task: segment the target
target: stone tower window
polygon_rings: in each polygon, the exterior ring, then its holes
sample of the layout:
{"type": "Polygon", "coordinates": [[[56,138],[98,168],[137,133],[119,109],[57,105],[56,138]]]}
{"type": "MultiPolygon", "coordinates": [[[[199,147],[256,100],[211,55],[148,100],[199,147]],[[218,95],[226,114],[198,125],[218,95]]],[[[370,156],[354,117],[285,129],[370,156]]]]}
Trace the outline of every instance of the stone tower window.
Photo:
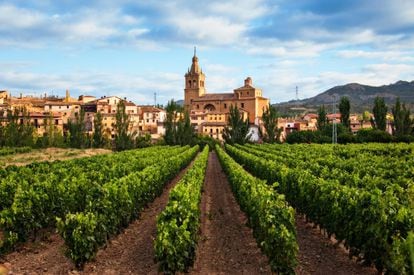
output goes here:
{"type": "Polygon", "coordinates": [[[191,88],[191,80],[189,80],[188,83],[188,88],[191,88]]]}
{"type": "Polygon", "coordinates": [[[196,88],[196,80],[193,80],[193,88],[196,88]]]}

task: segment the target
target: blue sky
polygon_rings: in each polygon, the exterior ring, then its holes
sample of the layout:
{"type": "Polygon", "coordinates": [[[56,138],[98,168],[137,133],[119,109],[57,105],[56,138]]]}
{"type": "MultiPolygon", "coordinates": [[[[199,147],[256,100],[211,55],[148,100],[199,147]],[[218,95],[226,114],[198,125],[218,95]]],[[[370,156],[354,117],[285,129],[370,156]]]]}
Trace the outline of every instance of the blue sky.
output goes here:
{"type": "Polygon", "coordinates": [[[295,87],[299,86],[299,98],[311,97],[334,86],[354,82],[372,85],[383,85],[402,80],[414,81],[414,0],[318,0],[240,0],[160,1],[152,0],[140,1],[118,0],[86,1],[17,0],[0,2],[0,90],[8,90],[15,95],[20,93],[38,95],[45,93],[63,96],[67,88],[74,97],[83,94],[100,96],[107,95],[125,96],[139,104],[152,104],[154,91],[160,104],[172,98],[183,99],[184,74],[190,65],[195,45],[205,75],[207,92],[229,92],[241,86],[246,76],[251,76],[256,87],[263,89],[264,95],[274,102],[286,101],[295,98],[295,87]]]}

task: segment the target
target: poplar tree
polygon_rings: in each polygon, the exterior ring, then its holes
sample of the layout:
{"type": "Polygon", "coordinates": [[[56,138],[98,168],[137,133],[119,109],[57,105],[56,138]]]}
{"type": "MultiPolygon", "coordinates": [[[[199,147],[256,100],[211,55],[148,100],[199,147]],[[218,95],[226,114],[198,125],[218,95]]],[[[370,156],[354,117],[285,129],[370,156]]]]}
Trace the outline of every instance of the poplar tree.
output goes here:
{"type": "Polygon", "coordinates": [[[328,119],[327,120],[327,115],[326,110],[324,105],[323,105],[318,108],[317,129],[321,131],[326,127],[328,119]]]}
{"type": "Polygon", "coordinates": [[[386,123],[387,107],[385,103],[384,98],[376,97],[374,102],[373,113],[374,118],[371,118],[371,123],[374,129],[378,129],[384,131],[386,130],[386,123]]]}
{"type": "Polygon", "coordinates": [[[125,103],[121,100],[117,105],[116,119],[115,128],[115,139],[114,141],[115,145],[115,149],[118,151],[132,149],[134,145],[133,141],[136,134],[136,132],[129,132],[130,121],[130,117],[126,112],[125,103]]]}
{"type": "Polygon", "coordinates": [[[405,104],[401,104],[400,100],[398,97],[395,104],[396,105],[392,107],[392,112],[394,119],[393,127],[393,131],[394,135],[398,136],[407,135],[411,133],[412,121],[410,117],[410,111],[406,108],[405,104]]]}
{"type": "Polygon", "coordinates": [[[97,148],[101,148],[105,146],[106,144],[106,140],[102,123],[102,114],[98,111],[95,116],[94,119],[94,131],[92,139],[93,141],[93,147],[97,148]]]}
{"type": "Polygon", "coordinates": [[[263,133],[261,129],[262,128],[259,128],[259,132],[265,142],[272,143],[278,142],[280,137],[281,131],[282,130],[277,127],[278,126],[277,121],[279,116],[276,108],[273,106],[269,104],[263,112],[262,117],[263,125],[265,132],[263,133]]]}
{"type": "Polygon", "coordinates": [[[350,129],[350,102],[348,98],[346,97],[341,97],[339,104],[339,109],[341,116],[341,120],[342,126],[343,124],[345,128],[350,129]]]}
{"type": "Polygon", "coordinates": [[[249,134],[249,123],[248,119],[244,121],[241,113],[240,113],[238,108],[231,105],[230,107],[230,111],[228,125],[224,129],[222,135],[226,143],[233,144],[244,144],[250,140],[251,134],[249,134]]]}
{"type": "Polygon", "coordinates": [[[86,147],[88,142],[87,137],[85,133],[85,122],[84,120],[85,116],[85,112],[83,108],[82,107],[79,113],[75,112],[75,119],[72,119],[68,120],[68,126],[69,138],[68,136],[70,148],[71,147],[76,148],[84,148],[86,147]]]}

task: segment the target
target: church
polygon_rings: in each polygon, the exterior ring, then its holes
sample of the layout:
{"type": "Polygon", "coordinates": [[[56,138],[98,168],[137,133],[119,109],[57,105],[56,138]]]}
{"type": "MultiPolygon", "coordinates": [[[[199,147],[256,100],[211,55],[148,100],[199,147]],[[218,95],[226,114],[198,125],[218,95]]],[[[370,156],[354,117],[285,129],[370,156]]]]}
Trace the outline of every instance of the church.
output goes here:
{"type": "Polygon", "coordinates": [[[269,103],[269,99],[263,97],[262,90],[254,87],[252,79],[248,76],[244,82],[244,86],[234,89],[232,93],[207,93],[205,86],[206,77],[199,65],[198,58],[194,49],[194,54],[191,66],[185,75],[184,104],[185,109],[190,112],[191,122],[199,133],[207,135],[217,139],[222,140],[222,132],[227,123],[228,116],[231,105],[236,106],[240,111],[245,119],[248,119],[252,133],[256,133],[260,124],[263,111],[269,103]]]}

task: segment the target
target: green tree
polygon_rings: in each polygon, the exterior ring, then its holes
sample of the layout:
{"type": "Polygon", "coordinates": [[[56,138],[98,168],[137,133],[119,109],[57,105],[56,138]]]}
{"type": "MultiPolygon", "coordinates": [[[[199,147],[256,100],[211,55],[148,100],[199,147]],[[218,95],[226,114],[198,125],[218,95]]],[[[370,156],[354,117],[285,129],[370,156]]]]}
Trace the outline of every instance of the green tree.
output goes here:
{"type": "Polygon", "coordinates": [[[151,135],[147,133],[143,135],[141,135],[141,134],[136,137],[135,142],[135,146],[138,148],[143,148],[151,146],[151,135]]]}
{"type": "Polygon", "coordinates": [[[88,142],[88,138],[85,132],[85,112],[83,108],[81,108],[80,113],[76,112],[74,121],[73,119],[68,120],[68,136],[69,146],[75,148],[84,148],[87,146],[88,142]]]}
{"type": "Polygon", "coordinates": [[[166,130],[164,138],[166,144],[171,145],[183,145],[192,144],[195,139],[194,129],[191,124],[189,114],[186,110],[183,117],[181,114],[183,113],[183,108],[175,103],[174,100],[168,102],[166,109],[166,113],[165,128],[166,130]]]}
{"type": "Polygon", "coordinates": [[[107,141],[105,137],[104,130],[102,122],[102,114],[98,111],[95,116],[94,119],[94,130],[92,140],[92,144],[94,148],[100,148],[105,147],[105,146],[107,143],[107,141]]]}
{"type": "Polygon", "coordinates": [[[116,150],[119,151],[131,149],[134,147],[134,140],[136,135],[136,131],[132,132],[129,131],[130,123],[130,118],[125,109],[125,103],[121,100],[117,105],[116,119],[115,128],[115,137],[114,141],[116,150]]]}
{"type": "Polygon", "coordinates": [[[177,144],[177,139],[176,141],[177,133],[177,115],[179,107],[175,102],[176,101],[173,100],[169,101],[166,107],[166,111],[165,130],[165,134],[164,139],[166,144],[169,145],[173,145],[177,144]]]}
{"type": "Polygon", "coordinates": [[[33,142],[34,128],[31,124],[30,119],[30,115],[25,108],[16,108],[13,110],[7,110],[7,116],[6,121],[7,125],[4,127],[3,131],[4,145],[10,147],[33,146],[33,142]]]}
{"type": "Polygon", "coordinates": [[[0,146],[4,146],[5,140],[5,127],[3,125],[5,119],[4,118],[4,110],[0,110],[0,146]]]}
{"type": "Polygon", "coordinates": [[[269,104],[270,105],[266,107],[266,110],[263,109],[262,120],[263,121],[264,133],[263,133],[261,128],[259,128],[259,133],[263,138],[264,141],[270,143],[274,143],[279,141],[280,139],[281,129],[277,127],[278,125],[278,118],[279,116],[276,108],[273,106],[269,104]]]}
{"type": "Polygon", "coordinates": [[[328,121],[327,116],[326,110],[324,105],[323,105],[318,108],[317,129],[321,131],[326,127],[328,121]]]}
{"type": "Polygon", "coordinates": [[[195,137],[194,130],[193,126],[191,125],[190,118],[188,111],[184,111],[184,117],[179,120],[177,124],[177,129],[176,133],[177,137],[176,136],[177,144],[178,144],[182,146],[190,144],[194,143],[193,142],[195,137]]]}
{"type": "Polygon", "coordinates": [[[395,104],[396,105],[392,107],[392,113],[394,118],[393,127],[393,132],[395,136],[399,136],[408,135],[411,133],[412,127],[412,121],[410,117],[410,111],[406,108],[405,104],[401,104],[400,100],[398,97],[395,104]]]}
{"type": "Polygon", "coordinates": [[[385,103],[384,98],[376,97],[374,102],[373,113],[374,119],[371,118],[371,125],[372,123],[374,129],[378,129],[384,131],[386,130],[386,116],[388,109],[385,103]]]}
{"type": "Polygon", "coordinates": [[[346,127],[344,128],[350,129],[350,102],[348,98],[346,97],[341,97],[339,104],[339,109],[341,116],[341,123],[346,127]]]}
{"type": "Polygon", "coordinates": [[[59,130],[54,121],[52,114],[50,113],[48,117],[44,119],[44,135],[41,139],[41,146],[44,147],[63,147],[64,145],[63,135],[61,131],[59,130]]]}
{"type": "Polygon", "coordinates": [[[244,121],[241,113],[240,113],[238,108],[231,105],[230,108],[229,121],[228,125],[224,128],[223,133],[223,137],[226,143],[233,144],[243,144],[249,141],[251,136],[249,133],[249,123],[248,119],[244,121]]]}

